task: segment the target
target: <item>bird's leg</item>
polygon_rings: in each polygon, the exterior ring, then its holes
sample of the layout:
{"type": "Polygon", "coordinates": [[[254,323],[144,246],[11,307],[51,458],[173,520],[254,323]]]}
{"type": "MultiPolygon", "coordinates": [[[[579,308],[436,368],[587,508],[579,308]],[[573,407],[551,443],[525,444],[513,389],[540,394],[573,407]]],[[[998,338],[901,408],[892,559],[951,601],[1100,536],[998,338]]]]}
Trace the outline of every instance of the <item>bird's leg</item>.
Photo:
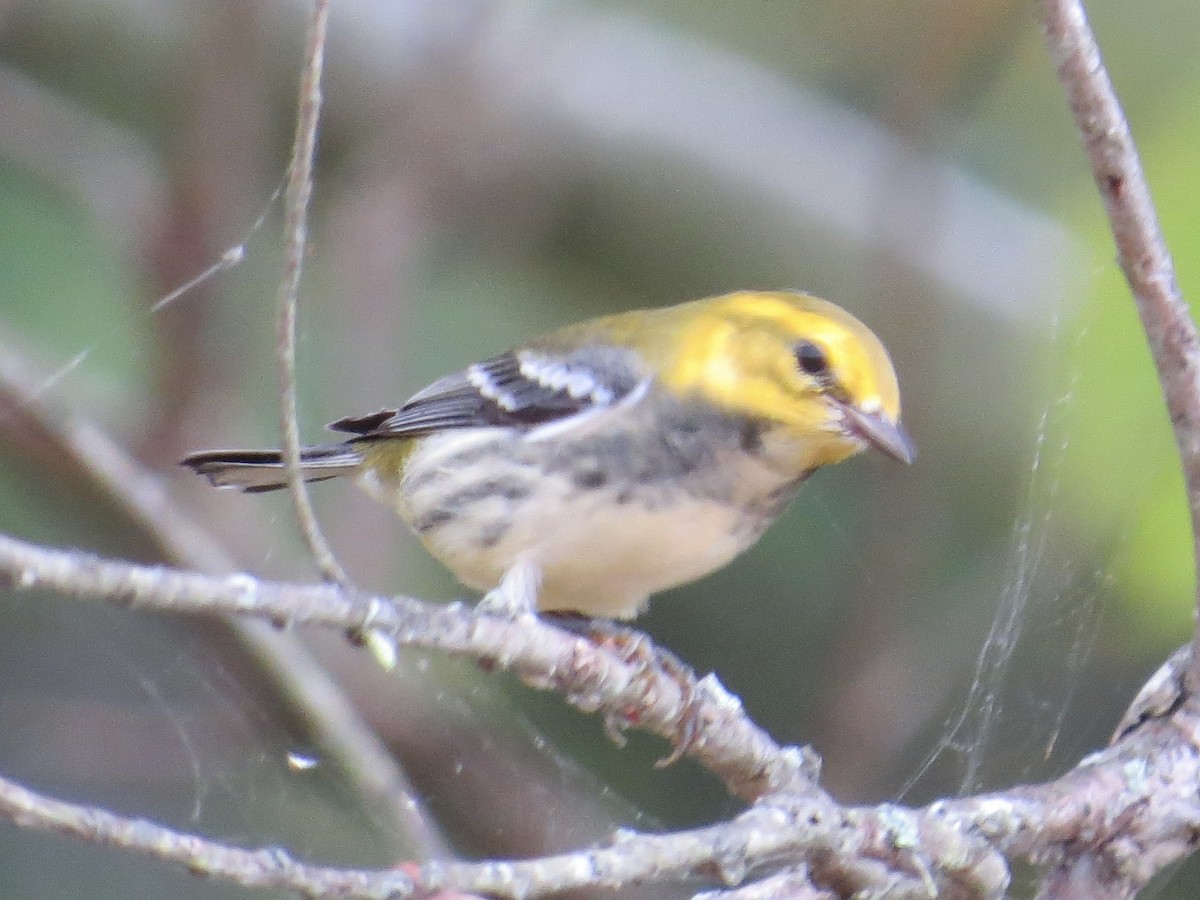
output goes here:
{"type": "MultiPolygon", "coordinates": [[[[697,679],[693,669],[672,652],[651,642],[645,634],[633,628],[608,619],[592,618],[579,613],[562,611],[550,611],[543,615],[566,629],[581,634],[599,646],[612,650],[627,664],[636,665],[644,671],[657,671],[674,680],[681,691],[681,712],[673,750],[665,757],[656,762],[656,767],[663,768],[681,759],[695,743],[699,732],[700,703],[696,688],[697,679]]],[[[611,739],[621,747],[625,741],[622,732],[622,723],[610,714],[604,722],[611,739]]]]}
{"type": "Polygon", "coordinates": [[[476,607],[479,612],[512,620],[535,616],[537,612],[537,600],[541,585],[542,575],[540,566],[529,558],[521,557],[505,571],[498,585],[483,596],[476,607]]]}

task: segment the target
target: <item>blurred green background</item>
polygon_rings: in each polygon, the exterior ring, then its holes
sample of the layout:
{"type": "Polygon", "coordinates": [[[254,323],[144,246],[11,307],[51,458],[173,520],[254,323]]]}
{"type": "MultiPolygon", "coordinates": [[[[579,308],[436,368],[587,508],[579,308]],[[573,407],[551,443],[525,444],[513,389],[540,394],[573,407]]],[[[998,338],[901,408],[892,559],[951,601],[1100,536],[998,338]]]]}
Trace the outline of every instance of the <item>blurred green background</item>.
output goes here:
{"type": "MultiPolygon", "coordinates": [[[[873,326],[892,350],[920,459],[910,470],[868,457],[817,475],[757,548],[705,582],[658,597],[644,627],[700,671],[714,671],[776,738],[822,752],[828,786],[845,801],[909,800],[1054,776],[1105,740],[1137,686],[1190,631],[1194,596],[1185,503],[1165,412],[1089,174],[1027,2],[829,0],[777,5],[667,0],[553,4],[472,0],[338,0],[333,7],[324,117],[299,348],[303,432],[317,442],[323,422],[396,404],[428,381],[550,326],[596,314],[743,288],[802,288],[840,302],[873,326]]],[[[30,410],[90,420],[159,477],[162,489],[249,572],[309,579],[285,499],[213,493],[174,466],[191,448],[274,445],[273,307],[280,256],[278,189],[289,152],[306,6],[296,1],[0,0],[0,345],[34,391],[0,399],[0,529],[27,538],[141,559],[162,558],[154,537],[33,432],[30,410]],[[166,303],[160,301],[239,245],[245,258],[166,303]]],[[[315,861],[381,867],[411,852],[405,836],[372,816],[262,669],[221,626],[75,605],[49,596],[4,596],[0,617],[0,771],[34,787],[247,845],[284,845],[315,861]]],[[[594,720],[470,666],[405,654],[393,675],[333,635],[308,638],[406,768],[451,842],[465,855],[526,855],[598,841],[617,823],[670,828],[707,822],[738,809],[715,780],[689,762],[656,771],[665,744],[642,736],[617,750],[594,720]]],[[[1089,10],[1142,151],[1186,295],[1195,293],[1200,197],[1200,7],[1191,0],[1093,1],[1089,10]]],[[[243,897],[245,893],[123,856],[0,826],[3,897],[243,897]]],[[[386,512],[339,484],[315,490],[329,539],[359,583],[375,590],[446,600],[462,593],[386,512]]],[[[1162,896],[1194,897],[1200,873],[1183,868],[1162,896]]]]}

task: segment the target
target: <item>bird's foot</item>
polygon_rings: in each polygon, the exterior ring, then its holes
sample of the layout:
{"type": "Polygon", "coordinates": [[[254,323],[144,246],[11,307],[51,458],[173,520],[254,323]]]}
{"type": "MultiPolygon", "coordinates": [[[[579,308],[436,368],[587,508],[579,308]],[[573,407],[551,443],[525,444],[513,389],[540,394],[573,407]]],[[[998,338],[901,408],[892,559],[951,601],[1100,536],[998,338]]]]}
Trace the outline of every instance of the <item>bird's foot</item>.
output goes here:
{"type": "Polygon", "coordinates": [[[478,603],[476,608],[480,613],[515,621],[536,616],[537,612],[537,599],[541,584],[541,570],[537,564],[529,560],[522,559],[513,564],[503,575],[499,584],[484,595],[478,603]]]}
{"type": "MultiPolygon", "coordinates": [[[[553,611],[542,614],[562,627],[582,635],[598,646],[608,649],[617,654],[625,663],[636,666],[642,671],[661,673],[676,682],[681,694],[681,709],[672,752],[655,763],[656,767],[663,768],[677,762],[696,744],[699,734],[701,704],[697,689],[697,680],[694,670],[671,651],[655,644],[643,633],[635,629],[607,619],[591,618],[578,613],[553,611]]],[[[611,739],[619,746],[624,746],[623,724],[614,714],[605,717],[605,727],[611,739]]]]}

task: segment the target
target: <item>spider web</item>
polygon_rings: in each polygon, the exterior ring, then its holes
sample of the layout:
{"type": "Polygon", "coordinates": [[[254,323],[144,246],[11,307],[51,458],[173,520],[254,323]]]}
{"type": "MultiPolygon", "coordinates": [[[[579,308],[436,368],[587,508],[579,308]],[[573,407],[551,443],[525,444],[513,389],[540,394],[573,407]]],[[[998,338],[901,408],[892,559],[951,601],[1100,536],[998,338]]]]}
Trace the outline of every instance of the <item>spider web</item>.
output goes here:
{"type": "MultiPolygon", "coordinates": [[[[1037,427],[1022,509],[1012,531],[1008,574],[991,627],[981,648],[961,712],[948,721],[930,756],[904,788],[905,794],[942,758],[954,758],[961,767],[960,790],[969,793],[1001,778],[992,768],[1001,751],[1025,774],[1052,754],[1096,636],[1106,571],[1082,569],[1057,557],[1051,541],[1063,462],[1071,444],[1061,432],[1064,409],[1071,404],[1075,389],[1070,385],[1044,410],[1037,427]],[[1019,665],[1026,642],[1049,637],[1062,647],[1055,665],[1033,674],[1019,665]],[[1021,720],[1019,747],[1013,747],[1011,721],[1021,720]]],[[[203,637],[171,625],[171,651],[155,655],[144,646],[102,652],[90,660],[142,701],[160,727],[160,751],[175,759],[186,783],[187,802],[163,818],[210,833],[260,842],[264,823],[272,809],[295,821],[297,808],[315,816],[307,798],[327,792],[340,795],[331,807],[361,835],[371,827],[354,808],[347,780],[323,761],[322,751],[308,743],[303,723],[283,722],[265,712],[272,700],[246,689],[245,673],[228,660],[210,659],[211,644],[203,637]]],[[[513,715],[508,739],[523,748],[498,754],[479,727],[464,728],[476,746],[461,746],[453,758],[438,761],[453,777],[466,777],[480,756],[534,757],[545,772],[548,795],[538,808],[551,811],[564,832],[573,807],[560,798],[578,796],[583,779],[576,766],[555,750],[540,729],[513,715]]],[[[155,315],[186,298],[190,289],[230,272],[247,258],[247,247],[267,221],[280,193],[276,190],[244,236],[196,276],[154,302],[144,315],[155,315]]],[[[474,683],[459,692],[438,691],[431,701],[445,720],[478,723],[496,704],[495,697],[474,683]]],[[[116,331],[97,339],[43,379],[33,398],[37,400],[85,375],[88,360],[116,331]]],[[[327,846],[301,829],[278,838],[302,853],[327,846]]],[[[428,661],[409,658],[405,677],[416,679],[428,661]]],[[[81,649],[97,646],[80,635],[73,639],[81,649]]]]}
{"type": "MultiPolygon", "coordinates": [[[[1054,755],[1101,628],[1105,599],[1114,579],[1106,566],[1087,558],[1074,558],[1056,544],[1063,472],[1072,449],[1067,412],[1076,400],[1077,370],[1052,375],[1051,381],[1063,384],[1038,416],[1020,510],[1011,530],[1004,580],[989,628],[981,644],[960,709],[945,722],[930,752],[903,785],[899,796],[908,796],[933,770],[951,766],[957,773],[958,792],[965,795],[1052,774],[1047,764],[1054,755]]],[[[1063,337],[1056,327],[1048,346],[1054,360],[1078,358],[1076,354],[1062,352],[1063,337]]]]}

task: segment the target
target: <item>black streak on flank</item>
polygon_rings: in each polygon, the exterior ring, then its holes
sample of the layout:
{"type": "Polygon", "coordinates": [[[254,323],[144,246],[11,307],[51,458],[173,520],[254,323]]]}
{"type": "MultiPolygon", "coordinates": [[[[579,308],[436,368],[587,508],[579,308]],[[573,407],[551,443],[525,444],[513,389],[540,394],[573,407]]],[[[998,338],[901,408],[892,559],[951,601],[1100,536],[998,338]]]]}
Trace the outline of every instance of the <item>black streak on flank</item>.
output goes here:
{"type": "Polygon", "coordinates": [[[528,497],[531,492],[531,486],[514,479],[489,479],[478,484],[453,492],[442,499],[441,506],[445,508],[458,509],[474,503],[494,498],[498,498],[511,502],[519,501],[528,497]]]}
{"type": "Polygon", "coordinates": [[[805,472],[798,477],[772,490],[760,500],[749,507],[747,511],[750,515],[764,519],[768,523],[778,517],[791,501],[798,489],[808,477],[811,472],[805,472]]]}
{"type": "Polygon", "coordinates": [[[452,473],[444,468],[432,467],[423,470],[418,474],[407,478],[405,484],[406,490],[410,495],[418,493],[427,488],[449,479],[452,473]]]}
{"type": "Polygon", "coordinates": [[[486,526],[481,530],[478,542],[480,549],[486,550],[494,547],[502,540],[509,530],[511,522],[500,520],[486,526]]]}
{"type": "Polygon", "coordinates": [[[765,429],[764,424],[753,420],[748,420],[742,425],[739,437],[739,441],[742,451],[752,455],[759,455],[763,449],[763,433],[765,429]]]}
{"type": "Polygon", "coordinates": [[[571,474],[572,485],[584,489],[597,489],[606,485],[609,480],[608,473],[598,468],[588,468],[575,469],[571,474]]]}
{"type": "Polygon", "coordinates": [[[413,528],[420,534],[425,534],[452,521],[455,517],[455,513],[445,508],[436,507],[413,521],[413,528]]]}

